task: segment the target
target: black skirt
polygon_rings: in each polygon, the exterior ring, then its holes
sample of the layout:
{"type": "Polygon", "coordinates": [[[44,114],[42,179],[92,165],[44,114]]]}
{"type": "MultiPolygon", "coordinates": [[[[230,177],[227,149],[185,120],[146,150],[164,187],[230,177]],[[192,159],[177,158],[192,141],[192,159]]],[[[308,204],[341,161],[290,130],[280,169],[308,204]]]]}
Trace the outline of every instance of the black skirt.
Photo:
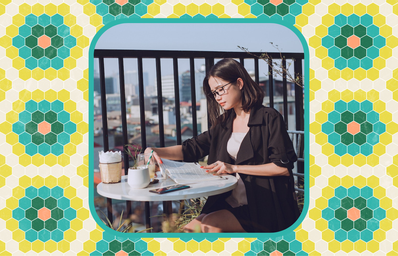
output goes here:
{"type": "Polygon", "coordinates": [[[241,176],[245,183],[248,205],[233,208],[224,200],[231,195],[231,191],[221,194],[213,196],[209,196],[201,212],[207,214],[220,210],[229,210],[237,219],[246,232],[277,232],[285,229],[292,225],[299,217],[300,213],[295,195],[293,181],[293,176],[287,177],[283,176],[277,177],[265,177],[246,176],[253,180],[245,180],[243,173],[241,176]],[[260,195],[265,199],[258,201],[260,195]]]}
{"type": "Polygon", "coordinates": [[[224,200],[232,193],[228,192],[217,196],[210,196],[207,201],[202,210],[201,214],[207,214],[221,210],[227,210],[232,213],[239,222],[244,230],[247,232],[258,232],[261,230],[256,229],[256,224],[251,221],[249,209],[248,205],[241,206],[234,208],[230,206],[231,205],[224,200]]]}

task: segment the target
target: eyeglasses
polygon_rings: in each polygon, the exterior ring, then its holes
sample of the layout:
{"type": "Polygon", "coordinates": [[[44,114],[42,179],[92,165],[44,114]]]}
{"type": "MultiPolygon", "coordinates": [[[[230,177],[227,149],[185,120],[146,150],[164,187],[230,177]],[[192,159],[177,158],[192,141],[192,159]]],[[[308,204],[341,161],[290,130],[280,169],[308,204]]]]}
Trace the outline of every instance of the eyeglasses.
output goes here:
{"type": "Polygon", "coordinates": [[[236,81],[232,81],[218,88],[212,92],[212,94],[214,97],[215,98],[218,96],[216,95],[220,96],[226,93],[225,87],[229,85],[234,82],[236,81]]]}

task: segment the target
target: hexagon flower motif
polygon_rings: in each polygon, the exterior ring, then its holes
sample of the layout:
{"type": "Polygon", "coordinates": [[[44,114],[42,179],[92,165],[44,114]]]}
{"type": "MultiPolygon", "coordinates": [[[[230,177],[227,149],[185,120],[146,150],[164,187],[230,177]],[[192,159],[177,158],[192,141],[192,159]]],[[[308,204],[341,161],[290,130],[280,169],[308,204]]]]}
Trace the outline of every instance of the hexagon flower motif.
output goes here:
{"type": "MultiPolygon", "coordinates": [[[[19,156],[20,164],[25,166],[32,164],[39,166],[45,164],[51,166],[58,164],[65,166],[69,164],[70,160],[70,156],[76,153],[76,146],[82,142],[82,136],[86,131],[78,131],[80,126],[87,131],[87,124],[82,121],[82,114],[76,110],[76,104],[68,98],[62,98],[66,95],[69,96],[69,92],[63,90],[58,93],[60,97],[56,99],[57,92],[50,90],[47,94],[47,99],[26,97],[25,93],[29,94],[31,93],[25,90],[20,95],[21,99],[13,104],[14,109],[7,114],[6,121],[1,124],[11,128],[6,132],[6,141],[13,146],[13,153],[19,156]],[[66,100],[65,102],[59,100],[66,100]]],[[[33,94],[45,94],[37,89],[33,94]]]]}
{"type": "Polygon", "coordinates": [[[373,4],[366,6],[359,4],[355,6],[348,4],[341,7],[342,13],[337,14],[333,11],[341,8],[335,4],[329,7],[329,13],[322,18],[322,24],[315,29],[316,35],[313,37],[312,46],[316,48],[316,56],[323,59],[323,67],[330,70],[329,75],[333,81],[341,77],[347,81],[353,77],[361,80],[367,77],[372,80],[379,78],[379,70],[385,67],[385,61],[392,56],[392,48],[397,46],[397,38],[392,35],[392,30],[390,26],[385,24],[385,17],[377,11],[378,7],[373,4]]]}
{"type": "Polygon", "coordinates": [[[328,28],[328,34],[322,38],[322,46],[328,49],[328,56],[333,59],[334,59],[335,67],[341,70],[348,67],[354,71],[360,67],[368,71],[373,65],[373,60],[380,56],[380,49],[386,46],[386,38],[381,35],[379,29],[373,22],[373,17],[368,14],[365,14],[361,16],[354,14],[347,16],[340,14],[335,17],[335,24],[328,28]]]}
{"type": "Polygon", "coordinates": [[[286,236],[273,238],[263,242],[259,241],[261,240],[256,240],[251,243],[251,250],[247,252],[247,255],[259,255],[257,256],[266,255],[274,256],[291,255],[310,255],[305,251],[303,249],[303,242],[298,240],[296,231],[286,236]]]}
{"type": "Polygon", "coordinates": [[[317,114],[316,122],[320,127],[320,133],[316,134],[317,143],[322,144],[322,152],[329,157],[329,164],[336,166],[341,163],[346,166],[354,164],[360,166],[367,164],[374,166],[379,163],[379,156],[385,153],[385,147],[392,142],[392,135],[398,131],[390,128],[398,127],[396,123],[392,122],[391,113],[385,110],[385,103],[378,99],[378,92],[372,90],[366,93],[360,89],[354,93],[348,90],[343,91],[340,98],[340,93],[333,89],[329,94],[329,99],[322,106],[322,111],[317,114]],[[368,95],[368,99],[366,99],[366,94],[368,95]]]}
{"type": "Polygon", "coordinates": [[[87,47],[89,43],[89,39],[82,34],[82,27],[76,24],[76,17],[70,14],[69,6],[62,4],[58,6],[51,4],[44,6],[36,3],[33,7],[25,4],[20,9],[20,13],[13,17],[13,23],[6,28],[6,35],[2,38],[1,45],[6,48],[6,55],[13,60],[13,67],[19,70],[21,79],[25,80],[32,78],[39,80],[45,77],[51,81],[57,77],[64,80],[70,77],[70,70],[76,67],[76,59],[80,58],[83,54],[83,48],[87,47]],[[20,17],[23,17],[24,22],[21,26],[20,17]],[[30,13],[25,12],[30,9],[35,10],[30,13]],[[47,11],[36,11],[40,9],[47,11]],[[65,12],[65,15],[60,14],[65,12]]]}
{"type": "Polygon", "coordinates": [[[372,252],[371,242],[375,239],[379,242],[385,239],[385,233],[392,228],[392,220],[396,219],[396,211],[392,206],[391,199],[385,196],[385,189],[379,186],[378,177],[372,176],[367,179],[361,176],[356,177],[354,182],[352,178],[347,176],[340,179],[336,176],[332,176],[329,180],[329,186],[323,190],[322,197],[316,200],[316,211],[320,210],[320,214],[313,218],[316,222],[316,227],[323,232],[322,238],[332,244],[337,244],[336,248],[340,248],[346,252],[355,250],[362,252],[366,248],[372,252]],[[326,193],[326,191],[333,191],[333,193],[326,193]],[[327,223],[326,228],[323,223],[327,223]]]}
{"type": "Polygon", "coordinates": [[[76,46],[76,38],[70,34],[70,28],[63,23],[63,17],[58,14],[51,16],[44,14],[38,16],[31,14],[25,17],[25,24],[19,28],[19,34],[12,39],[14,47],[18,48],[19,57],[25,60],[25,66],[31,70],[32,70],[38,67],[45,70],[51,67],[58,70],[64,66],[64,61],[70,54],[70,49],[76,46]]]}
{"type": "Polygon", "coordinates": [[[76,210],[70,207],[70,200],[63,196],[63,190],[61,187],[57,186],[52,189],[45,187],[40,188],[39,190],[32,186],[29,186],[26,190],[26,196],[19,199],[18,208],[14,209],[12,212],[14,219],[19,220],[19,228],[25,232],[25,239],[30,242],[41,240],[42,242],[46,242],[51,239],[56,242],[60,242],[63,238],[63,232],[70,228],[70,221],[76,218],[76,210]],[[50,195],[55,194],[56,198],[50,195]],[[32,195],[37,194],[37,197],[32,195]]]}
{"type": "Polygon", "coordinates": [[[151,0],[147,0],[143,1],[139,0],[106,0],[102,1],[98,0],[90,0],[90,4],[94,5],[95,13],[101,17],[102,17],[102,22],[104,25],[117,19],[127,18],[134,15],[135,16],[140,17],[146,14],[148,9],[148,5],[152,4],[155,1],[151,0]]]}
{"type": "Polygon", "coordinates": [[[154,255],[148,251],[148,246],[146,242],[142,240],[136,239],[138,240],[131,240],[125,237],[116,237],[105,232],[98,232],[98,236],[94,238],[91,234],[91,240],[85,242],[85,245],[95,243],[95,246],[93,247],[93,251],[86,251],[83,253],[92,253],[89,255],[115,255],[119,256],[130,255],[141,255],[143,254],[154,255]]]}
{"type": "Polygon", "coordinates": [[[69,186],[70,181],[68,177],[62,176],[58,179],[52,176],[45,178],[38,176],[31,178],[23,175],[19,180],[19,186],[13,189],[13,195],[10,199],[6,200],[6,209],[9,213],[0,217],[6,221],[6,227],[20,238],[20,250],[26,253],[31,250],[38,252],[42,251],[54,246],[62,252],[70,246],[69,243],[76,239],[76,232],[84,227],[82,222],[89,217],[88,210],[82,207],[82,200],[76,197],[75,189],[69,186]],[[38,243],[43,245],[42,247],[38,243]]]}
{"type": "Polygon", "coordinates": [[[295,18],[303,12],[302,7],[309,2],[306,0],[297,0],[299,1],[291,0],[257,0],[257,3],[251,6],[251,10],[253,14],[258,16],[261,15],[265,15],[270,17],[281,18],[293,24],[297,23],[295,18]]]}
{"type": "Polygon", "coordinates": [[[329,143],[335,146],[335,153],[340,156],[348,153],[352,156],[355,156],[361,153],[365,156],[368,156],[373,153],[373,146],[377,144],[380,141],[379,136],[385,132],[385,124],[379,120],[379,113],[373,110],[373,105],[370,101],[366,100],[361,103],[355,100],[352,100],[347,103],[341,100],[335,103],[335,110],[334,110],[328,114],[332,117],[328,122],[322,124],[322,131],[328,135],[328,143],[329,143]],[[342,112],[343,105],[347,105],[347,109],[342,112]]]}

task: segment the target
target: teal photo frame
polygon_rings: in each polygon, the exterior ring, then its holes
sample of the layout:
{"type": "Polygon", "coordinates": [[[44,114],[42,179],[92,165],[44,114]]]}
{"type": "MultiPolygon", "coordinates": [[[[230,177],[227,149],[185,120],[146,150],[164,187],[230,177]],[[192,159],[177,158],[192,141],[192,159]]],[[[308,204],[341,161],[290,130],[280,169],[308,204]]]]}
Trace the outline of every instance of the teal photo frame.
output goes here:
{"type": "MultiPolygon", "coordinates": [[[[192,239],[199,240],[206,239],[213,242],[219,238],[227,237],[234,238],[238,237],[253,238],[257,238],[262,240],[275,239],[283,237],[289,237],[300,224],[308,213],[309,201],[309,121],[309,97],[304,97],[304,129],[305,133],[304,152],[304,175],[305,191],[304,206],[301,215],[293,225],[282,231],[270,233],[223,233],[219,234],[213,233],[164,233],[122,233],[115,231],[104,225],[95,211],[93,198],[94,194],[93,187],[89,188],[90,211],[93,217],[101,228],[113,235],[118,237],[129,238],[133,239],[142,237],[177,238],[183,239],[188,241],[192,239]]],[[[89,71],[89,80],[90,102],[93,102],[94,74],[94,51],[95,45],[98,40],[105,31],[118,24],[131,23],[152,23],[150,24],[163,23],[171,24],[178,23],[243,23],[250,27],[250,24],[257,23],[261,24],[274,23],[282,25],[293,31],[300,40],[302,44],[304,52],[304,85],[304,94],[309,96],[309,52],[307,43],[299,30],[287,22],[277,19],[263,17],[255,20],[247,19],[217,19],[219,18],[207,19],[195,18],[187,20],[161,19],[151,20],[146,20],[130,18],[117,20],[109,23],[99,30],[93,39],[90,46],[89,71]]],[[[89,184],[94,184],[94,178],[93,155],[89,153],[89,184]]],[[[94,135],[94,127],[92,122],[90,122],[90,141],[93,141],[94,135]]],[[[89,105],[90,120],[94,120],[93,111],[93,105],[89,105]]],[[[90,142],[90,151],[93,152],[93,143],[90,142]]]]}

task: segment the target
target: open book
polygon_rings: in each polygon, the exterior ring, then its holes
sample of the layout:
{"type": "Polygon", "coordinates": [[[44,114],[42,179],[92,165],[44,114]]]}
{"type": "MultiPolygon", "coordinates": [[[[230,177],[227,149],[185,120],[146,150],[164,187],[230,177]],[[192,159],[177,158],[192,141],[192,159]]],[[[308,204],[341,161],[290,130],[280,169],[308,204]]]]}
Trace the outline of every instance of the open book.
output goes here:
{"type": "Polygon", "coordinates": [[[196,183],[198,182],[212,180],[220,180],[220,178],[225,179],[227,177],[217,176],[210,173],[206,173],[205,169],[201,169],[199,164],[197,163],[178,162],[162,158],[163,164],[159,164],[161,171],[169,176],[173,180],[177,183],[180,184],[196,183]]]}

